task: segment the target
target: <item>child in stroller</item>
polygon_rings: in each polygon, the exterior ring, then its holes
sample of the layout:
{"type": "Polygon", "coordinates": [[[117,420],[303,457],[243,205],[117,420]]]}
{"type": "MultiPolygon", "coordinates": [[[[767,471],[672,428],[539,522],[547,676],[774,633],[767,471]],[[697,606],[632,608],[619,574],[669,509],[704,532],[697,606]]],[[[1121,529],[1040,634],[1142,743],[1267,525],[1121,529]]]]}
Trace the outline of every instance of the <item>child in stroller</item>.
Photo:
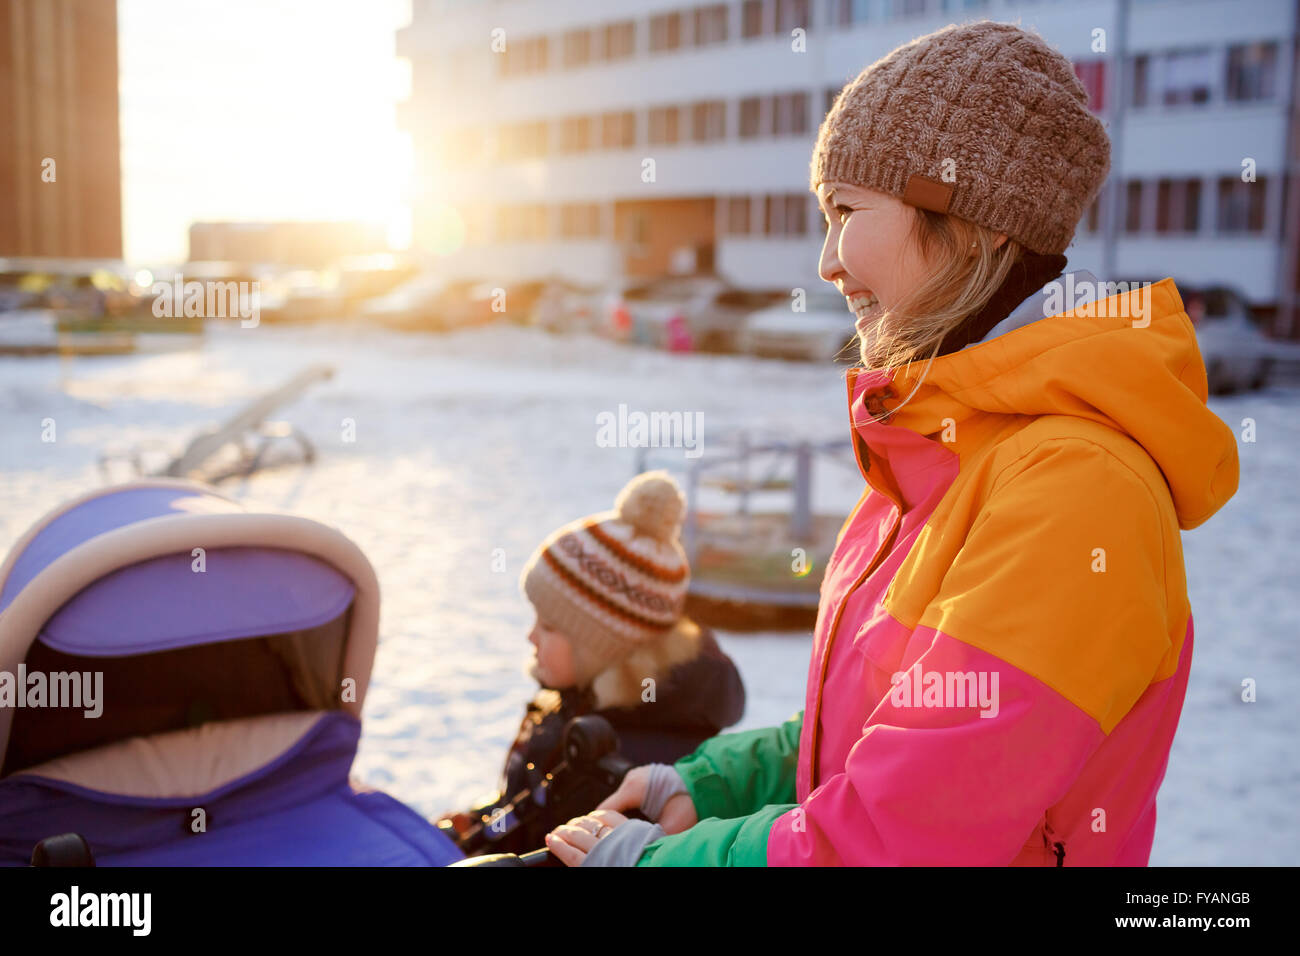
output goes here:
{"type": "Polygon", "coordinates": [[[466,810],[442,815],[438,824],[469,855],[528,852],[542,847],[546,834],[564,821],[587,812],[612,792],[618,782],[586,774],[566,761],[563,732],[575,716],[594,714],[606,719],[617,735],[619,754],[632,764],[670,763],[694,751],[700,743],[738,721],[744,710],[745,691],[735,664],[721,651],[711,632],[682,614],[690,571],[678,535],[686,505],[680,487],[665,471],[640,474],[619,493],[613,510],[581,518],[556,530],[537,548],[521,574],[521,587],[537,614],[529,639],[535,650],[527,671],[541,685],[526,709],[520,729],[507,754],[499,791],[466,810]]]}

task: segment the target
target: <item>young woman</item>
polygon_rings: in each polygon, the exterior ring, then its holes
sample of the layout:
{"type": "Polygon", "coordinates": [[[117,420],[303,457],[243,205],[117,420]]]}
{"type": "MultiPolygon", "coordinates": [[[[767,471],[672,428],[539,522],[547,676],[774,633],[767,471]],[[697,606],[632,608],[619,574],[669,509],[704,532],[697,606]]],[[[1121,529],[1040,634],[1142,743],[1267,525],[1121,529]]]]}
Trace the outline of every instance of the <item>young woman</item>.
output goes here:
{"type": "Polygon", "coordinates": [[[1146,864],[1154,836],[1156,800],[1185,693],[1193,636],[1179,532],[1204,523],[1234,494],[1239,476],[1234,435],[1206,406],[1206,372],[1174,281],[1089,300],[1089,275],[1062,272],[1070,236],[1109,171],[1109,143],[1069,62],[1037,36],[1012,25],[984,21],[945,28],[899,48],[867,68],[842,91],[820,128],[810,180],[829,222],[819,270],[858,315],[863,361],[847,381],[851,433],[867,487],[842,529],[823,582],[803,710],[779,727],[718,736],[674,764],[638,767],[601,808],[551,832],[549,847],[569,865],[1146,864]],[[618,811],[636,807],[649,819],[628,821],[618,811]]]}

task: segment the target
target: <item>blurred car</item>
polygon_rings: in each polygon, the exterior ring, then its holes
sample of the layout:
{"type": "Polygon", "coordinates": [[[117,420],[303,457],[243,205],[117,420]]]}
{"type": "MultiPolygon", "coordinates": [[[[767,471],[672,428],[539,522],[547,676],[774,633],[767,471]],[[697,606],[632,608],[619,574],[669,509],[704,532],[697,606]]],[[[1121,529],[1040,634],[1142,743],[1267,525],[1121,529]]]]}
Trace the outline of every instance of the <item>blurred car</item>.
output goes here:
{"type": "Polygon", "coordinates": [[[459,283],[461,290],[449,289],[445,308],[447,327],[462,328],[487,324],[503,319],[522,325],[529,322],[536,303],[551,280],[529,279],[506,282],[495,280],[459,283]]]}
{"type": "Polygon", "coordinates": [[[55,280],[55,274],[42,266],[27,260],[15,259],[0,259],[0,313],[38,307],[45,292],[55,280]]]}
{"type": "Polygon", "coordinates": [[[753,313],[746,319],[740,335],[741,349],[747,353],[759,356],[798,359],[825,362],[842,356],[850,360],[855,359],[858,351],[852,347],[857,341],[854,314],[849,311],[844,297],[836,293],[818,289],[809,293],[804,301],[804,311],[795,311],[793,298],[777,302],[753,313]]]}
{"type": "Polygon", "coordinates": [[[146,289],[150,309],[156,306],[160,299],[171,300],[168,316],[177,319],[183,316],[189,317],[191,282],[204,286],[198,311],[200,319],[223,321],[231,319],[244,320],[255,307],[260,323],[263,292],[273,285],[275,274],[269,266],[222,260],[189,260],[173,266],[151,270],[154,285],[159,288],[160,295],[146,289]]]}
{"type": "Polygon", "coordinates": [[[39,305],[63,313],[87,317],[106,317],[128,314],[138,305],[138,299],[130,292],[130,281],[125,274],[124,267],[116,269],[86,266],[80,267],[70,264],[66,271],[57,273],[40,298],[39,305]]]}
{"type": "Polygon", "coordinates": [[[1244,298],[1237,290],[1226,286],[1190,287],[1176,282],[1182,295],[1185,309],[1193,323],[1207,374],[1208,390],[1213,394],[1225,394],[1241,390],[1256,390],[1266,385],[1275,362],[1280,358],[1292,356],[1295,346],[1269,339],[1258,327],[1244,298]]]}
{"type": "Polygon", "coordinates": [[[598,313],[595,326],[596,333],[619,341],[629,341],[632,336],[632,323],[627,296],[630,291],[651,284],[648,280],[638,278],[620,277],[607,282],[602,289],[595,297],[598,303],[598,313]]]}
{"type": "Polygon", "coordinates": [[[420,274],[412,263],[402,261],[392,254],[384,253],[366,256],[347,257],[338,261],[338,292],[342,314],[352,315],[364,302],[386,294],[420,274]]]}
{"type": "Polygon", "coordinates": [[[601,290],[557,278],[547,281],[534,302],[528,317],[529,324],[549,332],[558,333],[597,332],[601,311],[601,290]]]}
{"type": "MultiPolygon", "coordinates": [[[[1276,362],[1300,360],[1300,346],[1271,338],[1260,328],[1244,296],[1233,286],[1217,284],[1202,285],[1190,279],[1185,281],[1174,276],[1174,281],[1186,311],[1194,327],[1207,376],[1207,389],[1212,394],[1226,394],[1242,390],[1254,390],[1265,387],[1276,362]]],[[[1130,288],[1147,284],[1154,285],[1167,277],[1144,275],[1138,277],[1124,276],[1130,288]]]]}
{"type": "Polygon", "coordinates": [[[449,286],[445,277],[432,273],[422,273],[401,283],[385,294],[366,301],[359,307],[359,316],[363,321],[399,329],[444,330],[447,326],[443,311],[449,286]]]}
{"type": "Polygon", "coordinates": [[[1264,388],[1276,362],[1296,358],[1297,347],[1293,343],[1281,342],[1267,336],[1258,324],[1244,295],[1229,285],[1200,286],[1174,280],[1183,299],[1183,307],[1196,330],[1196,340],[1205,364],[1205,375],[1210,394],[1227,394],[1264,388]]]}
{"type": "Polygon", "coordinates": [[[620,301],[630,323],[630,337],[639,343],[665,348],[715,352],[734,352],[739,350],[739,332],[747,315],[774,302],[784,292],[747,290],[735,287],[719,275],[708,273],[666,277],[633,286],[624,292],[620,301]]]}
{"type": "Polygon", "coordinates": [[[339,277],[333,273],[308,270],[294,270],[259,282],[257,300],[261,321],[285,323],[311,322],[338,317],[345,312],[345,303],[339,285],[339,277]]]}

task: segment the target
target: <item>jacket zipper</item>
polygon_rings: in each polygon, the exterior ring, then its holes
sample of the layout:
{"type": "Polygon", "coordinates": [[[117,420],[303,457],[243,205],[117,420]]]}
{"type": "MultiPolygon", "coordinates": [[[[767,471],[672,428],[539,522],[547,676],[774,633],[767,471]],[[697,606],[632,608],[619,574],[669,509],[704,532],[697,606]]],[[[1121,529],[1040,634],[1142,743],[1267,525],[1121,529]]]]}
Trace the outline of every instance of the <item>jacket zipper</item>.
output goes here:
{"type": "MultiPolygon", "coordinates": [[[[856,580],[846,593],[839,606],[832,621],[819,678],[810,743],[812,751],[811,758],[810,791],[816,788],[819,762],[820,710],[825,679],[843,613],[852,595],[874,571],[889,553],[897,531],[901,523],[902,505],[893,495],[870,480],[870,451],[857,429],[852,428],[854,453],[867,484],[872,488],[889,499],[895,508],[895,514],[891,528],[882,547],[878,549],[868,567],[856,580]]],[[[846,383],[851,402],[856,373],[852,373],[846,383]]],[[[879,396],[867,396],[868,410],[877,417],[881,411],[871,411],[871,401],[880,402],[879,396]]],[[[895,395],[892,387],[886,386],[884,391],[891,396],[895,395]]],[[[861,508],[861,500],[853,515],[861,508]]]]}
{"type": "Polygon", "coordinates": [[[810,744],[812,750],[811,759],[810,791],[816,788],[819,758],[818,748],[820,725],[820,709],[825,679],[832,653],[834,640],[837,636],[842,615],[852,595],[874,571],[889,553],[901,522],[901,507],[892,497],[885,495],[894,503],[896,510],[890,531],[883,545],[878,550],[867,568],[857,579],[846,593],[837,610],[831,626],[820,672],[810,744]]]}

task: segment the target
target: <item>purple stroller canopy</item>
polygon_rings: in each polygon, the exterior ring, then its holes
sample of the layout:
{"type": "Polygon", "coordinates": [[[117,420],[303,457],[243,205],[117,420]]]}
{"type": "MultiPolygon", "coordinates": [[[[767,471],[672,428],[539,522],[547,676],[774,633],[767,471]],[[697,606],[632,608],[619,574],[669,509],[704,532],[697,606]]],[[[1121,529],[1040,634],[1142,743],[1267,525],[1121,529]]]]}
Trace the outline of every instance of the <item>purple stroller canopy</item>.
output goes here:
{"type": "Polygon", "coordinates": [[[59,832],[80,832],[104,864],[300,865],[439,865],[461,857],[453,842],[409,807],[348,779],[378,635],[379,583],[366,556],[338,530],[299,516],[249,511],[205,486],[175,479],[148,479],[92,493],[54,510],[25,535],[0,568],[0,671],[34,663],[33,672],[96,669],[103,678],[103,713],[88,721],[80,709],[61,706],[0,708],[0,864],[22,864],[36,841],[59,832]],[[211,833],[200,839],[188,828],[193,807],[210,812],[211,833]]]}
{"type": "MultiPolygon", "coordinates": [[[[68,654],[108,657],[122,656],[313,628],[340,616],[354,599],[355,586],[344,574],[317,558],[295,551],[258,547],[233,547],[205,551],[200,558],[189,553],[165,555],[121,568],[81,590],[49,619],[37,638],[46,645],[68,654]]],[[[242,508],[216,494],[182,488],[130,487],[87,500],[56,517],[29,541],[15,561],[0,593],[0,610],[4,609],[26,584],[57,558],[99,534],[154,518],[185,513],[240,513],[242,508]]]]}

